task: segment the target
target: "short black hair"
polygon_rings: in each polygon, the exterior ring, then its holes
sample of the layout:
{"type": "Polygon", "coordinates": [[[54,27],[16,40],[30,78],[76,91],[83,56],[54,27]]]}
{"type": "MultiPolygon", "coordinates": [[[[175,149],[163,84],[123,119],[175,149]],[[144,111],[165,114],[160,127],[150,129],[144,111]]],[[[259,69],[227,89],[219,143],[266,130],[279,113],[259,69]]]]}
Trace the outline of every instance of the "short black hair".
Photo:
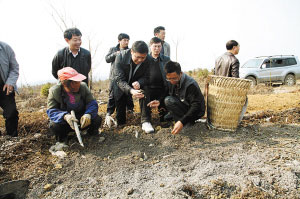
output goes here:
{"type": "Polygon", "coordinates": [[[167,73],[171,73],[175,72],[179,75],[181,72],[181,67],[179,63],[177,62],[170,61],[166,63],[164,69],[165,72],[167,73]]]}
{"type": "Polygon", "coordinates": [[[135,41],[132,46],[132,51],[135,52],[143,54],[148,54],[148,48],[147,44],[143,41],[135,41]]]}
{"type": "Polygon", "coordinates": [[[232,49],[234,46],[238,46],[239,45],[237,41],[233,40],[231,40],[227,42],[226,45],[226,49],[228,50],[232,50],[232,49]]]}
{"type": "Polygon", "coordinates": [[[124,33],[120,33],[118,36],[118,41],[121,41],[122,39],[126,39],[130,40],[130,38],[128,34],[124,33]]]}
{"type": "Polygon", "coordinates": [[[153,37],[150,41],[150,45],[152,45],[153,43],[157,44],[155,43],[161,43],[162,45],[162,40],[161,39],[157,37],[153,37]]]}
{"type": "Polygon", "coordinates": [[[161,26],[157,26],[159,27],[154,28],[154,36],[156,33],[160,33],[161,30],[165,30],[165,27],[161,26]]]}
{"type": "Polygon", "coordinates": [[[73,35],[78,36],[82,36],[82,34],[79,29],[75,28],[70,28],[64,31],[64,38],[66,38],[70,40],[71,40],[73,35]]]}

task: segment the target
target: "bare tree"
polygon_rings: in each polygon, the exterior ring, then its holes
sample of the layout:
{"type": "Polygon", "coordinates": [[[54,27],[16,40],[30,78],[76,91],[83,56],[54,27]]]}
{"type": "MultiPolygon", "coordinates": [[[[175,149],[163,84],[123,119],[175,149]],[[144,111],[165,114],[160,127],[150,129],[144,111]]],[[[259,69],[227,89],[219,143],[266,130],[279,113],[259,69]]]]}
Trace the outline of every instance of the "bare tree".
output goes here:
{"type": "Polygon", "coordinates": [[[175,59],[177,63],[178,60],[178,50],[179,44],[183,41],[183,37],[178,37],[177,35],[176,39],[172,39],[172,41],[175,46],[175,57],[176,55],[175,59]]]}

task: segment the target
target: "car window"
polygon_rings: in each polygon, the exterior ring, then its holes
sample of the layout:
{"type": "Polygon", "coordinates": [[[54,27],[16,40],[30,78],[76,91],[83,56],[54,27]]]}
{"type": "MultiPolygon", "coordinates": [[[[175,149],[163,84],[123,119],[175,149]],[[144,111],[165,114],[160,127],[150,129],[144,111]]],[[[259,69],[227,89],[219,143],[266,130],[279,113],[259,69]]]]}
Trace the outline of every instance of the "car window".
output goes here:
{"type": "Polygon", "coordinates": [[[263,60],[261,59],[251,59],[247,61],[242,67],[243,68],[258,68],[261,64],[263,60]]]}
{"type": "Polygon", "coordinates": [[[271,67],[283,67],[297,64],[295,58],[274,58],[276,59],[272,59],[271,63],[271,67]]]}
{"type": "Polygon", "coordinates": [[[292,65],[296,65],[297,63],[295,58],[288,58],[286,59],[287,63],[286,64],[287,66],[292,65]]]}

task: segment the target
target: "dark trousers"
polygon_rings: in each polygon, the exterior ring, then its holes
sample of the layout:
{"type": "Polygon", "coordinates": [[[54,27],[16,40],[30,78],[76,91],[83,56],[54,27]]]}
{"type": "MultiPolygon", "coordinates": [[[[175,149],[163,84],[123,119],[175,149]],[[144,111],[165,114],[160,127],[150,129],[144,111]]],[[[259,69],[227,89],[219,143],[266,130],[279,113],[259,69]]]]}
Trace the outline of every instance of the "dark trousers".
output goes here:
{"type": "MultiPolygon", "coordinates": [[[[123,94],[116,102],[116,117],[118,125],[122,125],[126,123],[126,110],[127,98],[132,96],[129,96],[125,94],[123,94]]],[[[139,102],[141,113],[141,123],[150,121],[148,120],[147,120],[145,111],[150,111],[146,109],[148,101],[147,98],[143,98],[139,100],[139,102]]]]}
{"type": "MultiPolygon", "coordinates": [[[[62,142],[64,142],[65,141],[67,137],[69,132],[74,131],[69,125],[67,122],[64,121],[60,123],[56,123],[50,122],[50,130],[55,136],[57,141],[62,142]]],[[[87,132],[91,135],[93,135],[97,133],[102,121],[102,118],[98,115],[97,114],[96,118],[92,119],[91,124],[87,127],[85,129],[87,129],[88,127],[88,130],[87,132]]],[[[80,120],[80,118],[76,118],[79,120],[80,120]]],[[[81,130],[85,130],[83,129],[81,129],[81,130]]]]}
{"type": "MultiPolygon", "coordinates": [[[[146,92],[147,92],[147,97],[150,99],[147,101],[159,100],[160,102],[160,106],[158,107],[159,113],[160,121],[163,121],[163,118],[166,113],[167,113],[166,108],[164,102],[163,96],[165,92],[164,88],[148,88],[146,92]]],[[[151,108],[147,106],[146,105],[146,109],[144,117],[145,117],[144,120],[150,122],[151,120],[151,108]]]]}
{"type": "MultiPolygon", "coordinates": [[[[189,108],[186,104],[182,103],[177,97],[172,96],[168,96],[164,99],[165,105],[167,109],[172,115],[175,121],[177,121],[186,114],[189,108]]],[[[196,122],[194,121],[200,118],[199,116],[195,116],[195,117],[190,120],[192,121],[188,121],[188,123],[193,124],[196,122]]]]}
{"type": "MultiPolygon", "coordinates": [[[[112,115],[114,112],[116,108],[114,96],[113,91],[113,86],[112,88],[113,84],[111,83],[110,82],[109,89],[109,96],[107,106],[107,113],[110,115],[112,115]]],[[[126,100],[127,111],[128,110],[134,111],[133,110],[134,106],[132,97],[130,96],[128,96],[126,100]]]]}
{"type": "Polygon", "coordinates": [[[6,91],[7,90],[3,91],[3,85],[1,85],[0,88],[0,106],[3,110],[3,116],[5,119],[5,124],[7,135],[9,135],[13,137],[17,137],[18,135],[18,130],[17,132],[18,125],[18,121],[19,117],[18,116],[19,114],[16,108],[15,96],[15,92],[13,92],[8,95],[6,95],[6,91]]]}

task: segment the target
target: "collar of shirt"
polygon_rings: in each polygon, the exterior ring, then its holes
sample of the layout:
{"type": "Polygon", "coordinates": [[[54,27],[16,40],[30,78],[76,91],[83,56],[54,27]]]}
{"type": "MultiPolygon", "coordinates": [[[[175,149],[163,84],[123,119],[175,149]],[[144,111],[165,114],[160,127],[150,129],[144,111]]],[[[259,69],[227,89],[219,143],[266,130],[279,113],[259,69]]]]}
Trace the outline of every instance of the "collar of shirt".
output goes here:
{"type": "Polygon", "coordinates": [[[70,50],[70,47],[69,49],[69,53],[72,53],[73,57],[76,58],[78,55],[80,51],[80,47],[77,53],[75,54],[73,54],[74,53],[70,50]]]}
{"type": "Polygon", "coordinates": [[[161,60],[160,54],[157,58],[154,58],[152,55],[152,53],[150,53],[150,57],[156,62],[159,60],[161,60]]]}

